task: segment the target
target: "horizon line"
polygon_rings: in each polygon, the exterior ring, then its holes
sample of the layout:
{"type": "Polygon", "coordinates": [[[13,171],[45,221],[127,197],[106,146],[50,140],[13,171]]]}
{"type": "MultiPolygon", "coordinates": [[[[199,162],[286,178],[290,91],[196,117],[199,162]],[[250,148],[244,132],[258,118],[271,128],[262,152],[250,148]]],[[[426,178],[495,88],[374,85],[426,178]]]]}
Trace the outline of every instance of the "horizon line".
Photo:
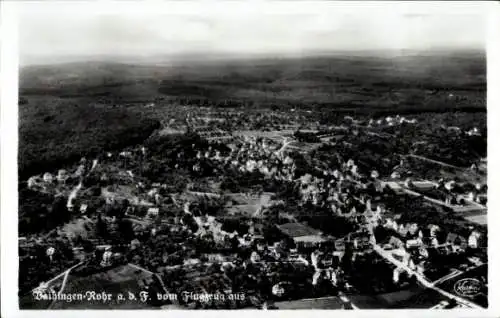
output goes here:
{"type": "Polygon", "coordinates": [[[451,48],[445,47],[438,47],[426,49],[373,49],[371,50],[361,49],[316,50],[312,51],[263,53],[225,52],[226,51],[215,52],[182,52],[176,53],[140,55],[136,54],[110,54],[76,55],[72,54],[68,55],[52,55],[34,62],[28,62],[19,56],[19,67],[59,65],[78,63],[96,63],[100,62],[104,63],[125,64],[131,63],[146,64],[153,63],[164,64],[184,62],[208,62],[225,61],[276,59],[292,59],[348,56],[357,57],[390,58],[410,56],[414,56],[441,55],[445,54],[449,55],[465,53],[474,53],[485,57],[487,52],[485,48],[481,48],[455,47],[451,48]]]}

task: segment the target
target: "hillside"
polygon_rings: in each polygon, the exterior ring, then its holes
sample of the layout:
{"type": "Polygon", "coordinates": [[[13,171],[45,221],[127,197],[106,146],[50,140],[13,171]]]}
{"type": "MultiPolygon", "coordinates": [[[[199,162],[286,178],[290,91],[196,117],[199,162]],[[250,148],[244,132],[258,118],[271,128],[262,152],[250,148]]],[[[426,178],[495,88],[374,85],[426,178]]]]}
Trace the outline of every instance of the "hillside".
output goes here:
{"type": "Polygon", "coordinates": [[[158,121],[142,118],[131,112],[105,106],[92,105],[89,101],[40,96],[27,96],[27,104],[19,105],[19,173],[21,180],[34,174],[56,169],[68,162],[76,160],[83,156],[100,153],[104,149],[113,149],[141,141],[149,136],[159,125],[158,121]]]}
{"type": "Polygon", "coordinates": [[[181,63],[172,66],[138,65],[99,62],[62,64],[54,66],[29,67],[21,71],[21,95],[46,94],[61,97],[80,97],[85,96],[102,97],[113,102],[131,102],[160,97],[178,100],[186,104],[231,106],[259,104],[265,106],[290,106],[330,108],[372,108],[385,109],[394,107],[403,109],[466,108],[485,109],[486,73],[486,63],[484,55],[455,55],[436,53],[438,55],[387,57],[348,56],[246,60],[213,61],[181,63]],[[452,91],[453,99],[448,96],[452,91]]]}
{"type": "Polygon", "coordinates": [[[112,107],[162,100],[170,105],[272,108],[287,110],[294,108],[319,111],[324,114],[333,112],[378,113],[412,113],[453,111],[486,112],[486,56],[479,54],[437,54],[424,56],[375,57],[363,56],[325,56],[302,58],[272,58],[253,60],[226,60],[190,61],[173,65],[134,64],[110,62],[87,62],[25,67],[20,70],[20,130],[19,167],[21,177],[40,172],[88,153],[94,153],[104,148],[113,148],[144,140],[160,123],[143,117],[146,113],[139,108],[112,107]]]}

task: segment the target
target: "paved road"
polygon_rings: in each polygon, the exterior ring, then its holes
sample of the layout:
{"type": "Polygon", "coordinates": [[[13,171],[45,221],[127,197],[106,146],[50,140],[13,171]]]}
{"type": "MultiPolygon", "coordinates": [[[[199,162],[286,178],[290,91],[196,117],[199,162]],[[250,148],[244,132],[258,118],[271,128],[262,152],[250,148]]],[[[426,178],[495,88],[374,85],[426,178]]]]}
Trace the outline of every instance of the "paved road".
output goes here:
{"type": "Polygon", "coordinates": [[[456,169],[463,171],[467,170],[464,168],[449,164],[439,161],[428,158],[423,156],[412,154],[408,154],[406,155],[402,155],[404,156],[411,157],[419,159],[433,163],[443,166],[444,166],[456,169]]]}
{"type": "Polygon", "coordinates": [[[456,300],[460,304],[466,305],[467,307],[477,309],[483,309],[483,308],[467,300],[452,294],[435,286],[430,282],[422,275],[411,269],[405,264],[394,258],[389,252],[384,250],[379,246],[375,244],[373,249],[381,256],[398,267],[404,270],[411,275],[414,275],[421,284],[426,287],[435,291],[448,298],[456,300]]]}
{"type": "Polygon", "coordinates": [[[443,282],[458,276],[462,274],[463,272],[459,270],[456,270],[451,273],[440,278],[433,282],[432,283],[433,285],[437,285],[443,282]]]}
{"type": "Polygon", "coordinates": [[[454,206],[451,205],[444,202],[443,201],[432,198],[431,198],[420,193],[414,191],[407,188],[403,187],[403,191],[408,194],[416,196],[421,196],[426,200],[433,203],[453,209],[454,209],[454,206]]]}
{"type": "Polygon", "coordinates": [[[484,183],[485,181],[485,177],[480,175],[477,173],[473,171],[471,171],[466,168],[460,167],[446,163],[428,158],[423,156],[412,154],[408,154],[406,155],[400,154],[400,156],[405,157],[411,157],[443,166],[443,167],[447,167],[455,169],[459,172],[463,173],[469,180],[473,179],[476,180],[480,180],[480,182],[484,183]]]}
{"type": "Polygon", "coordinates": [[[287,138],[285,137],[283,137],[283,145],[277,152],[276,150],[276,155],[278,155],[282,153],[287,147],[289,145],[294,141],[292,140],[287,140],[287,138]]]}
{"type": "Polygon", "coordinates": [[[128,265],[139,270],[145,271],[146,272],[158,278],[159,281],[162,287],[162,288],[166,294],[170,294],[169,293],[161,277],[161,276],[146,269],[137,265],[130,263],[128,265]]]}
{"type": "MultiPolygon", "coordinates": [[[[75,268],[83,264],[85,262],[81,262],[69,268],[62,273],[58,275],[46,283],[48,284],[52,282],[57,279],[63,275],[64,275],[63,281],[61,285],[61,287],[58,292],[58,294],[61,294],[62,293],[64,289],[70,272],[75,268]]],[[[55,298],[51,303],[47,309],[50,309],[57,301],[55,298]]]]}
{"type": "Polygon", "coordinates": [[[481,213],[486,213],[487,207],[476,202],[467,199],[466,201],[469,203],[469,206],[452,205],[440,200],[434,199],[404,187],[402,187],[403,191],[408,194],[416,196],[422,196],[426,200],[433,203],[452,209],[455,213],[460,214],[464,214],[472,211],[481,210],[480,214],[481,213]]]}

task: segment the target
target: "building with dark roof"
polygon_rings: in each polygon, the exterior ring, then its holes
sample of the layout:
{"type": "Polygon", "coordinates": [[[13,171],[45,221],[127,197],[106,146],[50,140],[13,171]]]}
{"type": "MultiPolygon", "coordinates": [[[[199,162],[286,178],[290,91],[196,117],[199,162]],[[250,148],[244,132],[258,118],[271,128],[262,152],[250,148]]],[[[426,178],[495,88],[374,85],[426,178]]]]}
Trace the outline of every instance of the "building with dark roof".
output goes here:
{"type": "Polygon", "coordinates": [[[285,235],[293,239],[295,243],[308,246],[314,245],[327,241],[323,236],[321,231],[312,228],[308,226],[301,223],[285,223],[287,224],[278,225],[277,228],[285,235]]]}
{"type": "Polygon", "coordinates": [[[276,302],[275,305],[278,309],[288,309],[292,310],[299,309],[297,310],[304,309],[342,309],[342,301],[337,297],[331,297],[326,297],[310,299],[304,299],[289,301],[276,302]]]}

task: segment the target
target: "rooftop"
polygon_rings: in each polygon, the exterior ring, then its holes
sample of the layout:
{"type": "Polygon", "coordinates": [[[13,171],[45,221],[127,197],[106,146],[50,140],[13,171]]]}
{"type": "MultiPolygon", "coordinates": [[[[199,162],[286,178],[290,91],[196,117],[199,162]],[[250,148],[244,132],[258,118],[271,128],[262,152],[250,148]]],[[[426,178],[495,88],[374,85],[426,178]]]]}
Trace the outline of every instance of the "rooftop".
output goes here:
{"type": "Polygon", "coordinates": [[[289,236],[292,237],[298,237],[315,236],[323,234],[318,230],[312,228],[308,226],[301,223],[285,223],[287,224],[278,225],[278,227],[284,234],[289,236]]]}
{"type": "Polygon", "coordinates": [[[274,305],[280,309],[342,309],[342,301],[337,297],[321,297],[323,298],[303,299],[291,301],[276,302],[274,305]]]}
{"type": "Polygon", "coordinates": [[[294,240],[297,242],[309,243],[322,242],[323,242],[327,240],[320,235],[308,235],[306,236],[298,236],[294,237],[294,240]]]}

